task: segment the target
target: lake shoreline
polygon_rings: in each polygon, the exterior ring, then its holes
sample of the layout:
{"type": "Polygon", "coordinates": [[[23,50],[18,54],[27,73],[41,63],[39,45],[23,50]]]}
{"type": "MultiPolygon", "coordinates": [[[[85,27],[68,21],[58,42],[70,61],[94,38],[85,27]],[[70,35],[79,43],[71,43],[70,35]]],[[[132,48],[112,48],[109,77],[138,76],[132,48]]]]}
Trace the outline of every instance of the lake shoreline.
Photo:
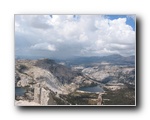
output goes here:
{"type": "Polygon", "coordinates": [[[92,93],[97,93],[104,92],[103,88],[99,85],[96,85],[96,86],[82,87],[81,87],[78,89],[76,90],[86,92],[89,93],[87,92],[92,93]]]}

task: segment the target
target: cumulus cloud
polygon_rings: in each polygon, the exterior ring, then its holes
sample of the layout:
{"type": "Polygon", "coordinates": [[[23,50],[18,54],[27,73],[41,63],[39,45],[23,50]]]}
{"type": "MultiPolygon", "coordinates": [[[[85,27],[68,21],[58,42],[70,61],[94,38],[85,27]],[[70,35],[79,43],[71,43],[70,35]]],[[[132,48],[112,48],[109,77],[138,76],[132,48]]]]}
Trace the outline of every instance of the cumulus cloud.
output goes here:
{"type": "Polygon", "coordinates": [[[54,45],[47,43],[39,43],[37,44],[36,44],[32,46],[31,45],[31,49],[44,50],[52,51],[56,51],[56,47],[54,45]]]}
{"type": "MultiPolygon", "coordinates": [[[[98,56],[110,54],[133,55],[135,54],[135,32],[133,28],[129,25],[126,23],[129,16],[122,18],[113,19],[109,19],[107,16],[101,15],[21,15],[16,15],[15,18],[15,36],[16,44],[20,41],[20,37],[24,38],[22,40],[29,41],[26,43],[31,43],[27,45],[29,49],[34,50],[43,50],[51,52],[55,52],[55,56],[60,56],[63,54],[64,57],[70,57],[75,55],[79,56],[83,55],[88,56],[98,56]]],[[[16,50],[17,49],[19,49],[19,45],[16,45],[16,50]]]]}
{"type": "Polygon", "coordinates": [[[86,36],[84,32],[83,34],[80,34],[79,39],[80,42],[84,42],[88,40],[87,34],[86,36]]]}

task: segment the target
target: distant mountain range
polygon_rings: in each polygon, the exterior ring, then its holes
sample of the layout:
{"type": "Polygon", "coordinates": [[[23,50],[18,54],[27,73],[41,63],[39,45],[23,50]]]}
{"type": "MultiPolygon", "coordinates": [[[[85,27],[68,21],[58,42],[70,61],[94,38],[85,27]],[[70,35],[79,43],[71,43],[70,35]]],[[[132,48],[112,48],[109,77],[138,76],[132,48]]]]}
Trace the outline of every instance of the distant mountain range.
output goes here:
{"type": "MultiPolygon", "coordinates": [[[[131,65],[131,66],[133,65],[134,67],[135,63],[135,57],[134,55],[132,56],[125,57],[118,54],[113,54],[115,55],[103,56],[98,56],[84,57],[80,56],[72,58],[64,59],[66,60],[59,58],[60,59],[52,58],[47,57],[47,58],[52,59],[59,63],[62,62],[69,66],[72,65],[89,65],[93,63],[97,63],[106,62],[111,64],[122,65],[131,65]]],[[[35,60],[40,58],[44,58],[46,57],[34,56],[16,56],[15,60],[16,59],[24,59],[35,60]]]]}
{"type": "Polygon", "coordinates": [[[115,55],[103,56],[99,57],[101,56],[84,57],[78,57],[65,60],[57,60],[58,62],[62,61],[60,62],[65,62],[67,66],[68,65],[88,65],[93,63],[97,63],[106,62],[111,64],[122,65],[135,65],[135,56],[130,56],[126,57],[116,54],[115,55]]]}

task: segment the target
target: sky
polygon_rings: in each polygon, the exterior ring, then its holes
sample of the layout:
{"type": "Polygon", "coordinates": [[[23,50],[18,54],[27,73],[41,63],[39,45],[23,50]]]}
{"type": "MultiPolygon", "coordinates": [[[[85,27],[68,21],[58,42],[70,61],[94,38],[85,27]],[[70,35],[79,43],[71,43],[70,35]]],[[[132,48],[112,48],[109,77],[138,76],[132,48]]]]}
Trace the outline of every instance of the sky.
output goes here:
{"type": "Polygon", "coordinates": [[[15,56],[35,56],[51,58],[57,58],[61,59],[74,57],[77,56],[103,56],[115,54],[119,54],[125,56],[135,55],[136,33],[135,35],[136,29],[135,25],[136,19],[135,15],[15,15],[15,56]]]}

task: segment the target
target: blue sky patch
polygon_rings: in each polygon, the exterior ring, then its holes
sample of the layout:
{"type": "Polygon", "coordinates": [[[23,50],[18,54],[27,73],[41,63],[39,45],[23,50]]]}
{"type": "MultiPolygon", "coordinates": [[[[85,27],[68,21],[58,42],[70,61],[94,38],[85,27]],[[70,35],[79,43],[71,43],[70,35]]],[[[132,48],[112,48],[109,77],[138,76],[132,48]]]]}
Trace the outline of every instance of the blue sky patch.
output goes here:
{"type": "Polygon", "coordinates": [[[136,16],[134,15],[106,15],[107,18],[111,20],[117,19],[120,18],[126,18],[127,19],[126,24],[130,25],[133,29],[135,32],[135,22],[136,18],[135,20],[136,16]]]}

